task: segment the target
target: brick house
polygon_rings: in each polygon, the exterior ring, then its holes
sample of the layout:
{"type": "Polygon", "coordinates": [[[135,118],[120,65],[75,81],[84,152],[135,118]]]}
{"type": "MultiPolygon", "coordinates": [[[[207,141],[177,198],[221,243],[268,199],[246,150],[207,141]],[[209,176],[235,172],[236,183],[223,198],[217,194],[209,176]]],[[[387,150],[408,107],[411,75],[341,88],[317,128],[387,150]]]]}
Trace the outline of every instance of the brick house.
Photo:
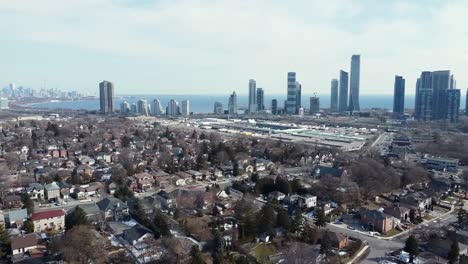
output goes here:
{"type": "Polygon", "coordinates": [[[154,177],[151,174],[144,172],[136,174],[133,176],[135,177],[137,181],[138,187],[141,190],[146,190],[152,187],[155,182],[155,181],[154,177]]]}
{"type": "Polygon", "coordinates": [[[380,232],[381,234],[385,234],[389,231],[393,229],[395,225],[393,217],[382,212],[377,210],[361,209],[359,213],[360,217],[360,221],[361,225],[365,226],[368,230],[380,232]]]}
{"type": "Polygon", "coordinates": [[[331,243],[332,247],[336,248],[339,250],[340,250],[348,246],[349,242],[349,237],[346,235],[341,234],[339,233],[328,231],[323,234],[323,235],[327,237],[331,243]]]}

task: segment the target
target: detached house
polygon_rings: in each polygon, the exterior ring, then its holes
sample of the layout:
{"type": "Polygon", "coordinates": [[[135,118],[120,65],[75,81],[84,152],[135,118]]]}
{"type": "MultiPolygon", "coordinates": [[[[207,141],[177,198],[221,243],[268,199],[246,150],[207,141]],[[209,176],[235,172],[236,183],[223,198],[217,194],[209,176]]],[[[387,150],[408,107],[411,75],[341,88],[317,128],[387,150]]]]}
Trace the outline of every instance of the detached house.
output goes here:
{"type": "Polygon", "coordinates": [[[368,230],[376,231],[382,233],[380,234],[385,234],[389,231],[394,228],[395,222],[394,224],[394,219],[393,217],[386,214],[377,210],[361,209],[359,213],[360,217],[360,221],[363,226],[367,227],[368,230]]]}
{"type": "Polygon", "coordinates": [[[97,204],[100,210],[104,215],[107,220],[116,221],[123,221],[128,219],[129,217],[129,209],[127,205],[119,199],[112,197],[108,197],[98,202],[97,204]]]}
{"type": "Polygon", "coordinates": [[[65,214],[63,210],[53,210],[49,211],[35,213],[32,214],[31,219],[34,225],[34,232],[51,231],[64,231],[65,227],[65,214]]]}
{"type": "Polygon", "coordinates": [[[410,194],[409,194],[401,198],[400,199],[400,203],[406,205],[411,208],[414,209],[418,209],[423,211],[428,210],[431,208],[432,202],[432,197],[422,192],[415,192],[410,194]]]}
{"type": "Polygon", "coordinates": [[[36,233],[32,233],[30,234],[22,235],[14,237],[11,240],[11,248],[13,256],[24,254],[34,255],[39,254],[41,255],[44,249],[45,250],[46,249],[45,245],[41,245],[40,242],[38,235],[36,233]]]}
{"type": "Polygon", "coordinates": [[[151,231],[147,228],[139,224],[137,224],[131,228],[123,231],[123,233],[122,237],[131,245],[136,245],[137,243],[144,242],[144,240],[153,238],[154,237],[151,231]]]}
{"type": "Polygon", "coordinates": [[[8,209],[21,208],[23,205],[21,197],[19,195],[11,194],[12,195],[8,195],[2,200],[3,206],[3,208],[8,209]]]}
{"type": "Polygon", "coordinates": [[[6,213],[5,221],[7,225],[8,228],[14,228],[21,229],[28,216],[27,209],[20,209],[16,210],[12,210],[6,213]]]}
{"type": "Polygon", "coordinates": [[[40,200],[44,198],[44,186],[38,183],[30,183],[28,187],[26,188],[26,192],[29,197],[34,200],[40,200]]]}
{"type": "Polygon", "coordinates": [[[394,205],[394,206],[387,207],[384,209],[384,213],[394,217],[397,219],[398,219],[403,222],[409,221],[410,213],[410,209],[406,207],[398,205],[394,205]]]}
{"type": "Polygon", "coordinates": [[[45,185],[45,189],[46,195],[47,200],[51,200],[55,199],[56,200],[60,198],[60,188],[56,182],[52,182],[52,183],[45,185]]]}
{"type": "Polygon", "coordinates": [[[150,174],[145,172],[141,173],[139,173],[134,176],[136,178],[138,187],[141,190],[146,190],[151,188],[155,182],[155,181],[154,177],[150,174]]]}

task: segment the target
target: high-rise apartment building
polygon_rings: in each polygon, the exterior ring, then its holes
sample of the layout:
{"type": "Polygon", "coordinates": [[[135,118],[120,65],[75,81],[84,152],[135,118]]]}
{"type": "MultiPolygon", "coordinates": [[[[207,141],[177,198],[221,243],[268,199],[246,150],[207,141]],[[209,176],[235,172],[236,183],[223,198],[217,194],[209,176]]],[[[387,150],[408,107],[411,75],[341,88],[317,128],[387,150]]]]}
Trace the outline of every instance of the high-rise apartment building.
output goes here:
{"type": "Polygon", "coordinates": [[[349,110],[352,111],[360,111],[359,97],[360,83],[360,55],[352,55],[351,59],[351,63],[349,89],[350,87],[349,96],[349,110]]]}
{"type": "Polygon", "coordinates": [[[287,77],[287,98],[286,102],[285,111],[288,114],[296,114],[298,109],[297,107],[298,103],[297,104],[298,95],[297,97],[298,91],[298,89],[296,79],[296,73],[294,72],[288,72],[287,77]]]}
{"type": "Polygon", "coordinates": [[[234,92],[230,95],[228,105],[228,111],[229,115],[237,115],[237,96],[235,92],[234,92]]]}
{"type": "Polygon", "coordinates": [[[148,104],[146,100],[142,99],[141,99],[137,101],[137,110],[138,114],[147,116],[149,115],[148,110],[148,104]]]}
{"type": "Polygon", "coordinates": [[[130,105],[127,101],[123,101],[122,103],[121,101],[120,108],[120,113],[124,115],[129,113],[130,111],[130,105]]]}
{"type": "Polygon", "coordinates": [[[320,109],[320,103],[319,98],[315,95],[312,97],[310,97],[310,104],[309,113],[310,115],[314,115],[318,113],[319,113],[320,109]]]}
{"type": "Polygon", "coordinates": [[[416,83],[415,109],[415,115],[416,119],[424,121],[430,120],[432,117],[432,73],[428,71],[421,72],[421,74],[416,83]]]}
{"type": "Polygon", "coordinates": [[[8,109],[9,107],[8,98],[2,97],[0,99],[0,110],[8,109]]]}
{"type": "Polygon", "coordinates": [[[137,114],[137,105],[134,103],[132,103],[130,107],[130,113],[133,114],[137,114]]]}
{"type": "Polygon", "coordinates": [[[338,85],[339,83],[337,79],[332,79],[331,84],[331,92],[330,111],[333,112],[337,112],[338,110],[338,85]]]}
{"type": "Polygon", "coordinates": [[[257,104],[256,97],[257,90],[256,87],[256,81],[252,79],[250,79],[249,82],[249,96],[248,111],[251,115],[252,114],[257,112],[257,107],[256,102],[257,104]]]}
{"type": "Polygon", "coordinates": [[[405,89],[405,79],[401,76],[396,75],[398,76],[395,76],[394,89],[393,111],[394,115],[401,116],[404,112],[405,89]]]}
{"type": "Polygon", "coordinates": [[[258,112],[259,111],[261,111],[265,109],[264,102],[264,89],[262,88],[257,88],[256,103],[258,112]]]}
{"type": "Polygon", "coordinates": [[[189,100],[183,100],[182,103],[182,107],[181,114],[184,116],[188,116],[190,113],[190,107],[189,100]]]}
{"type": "MultiPolygon", "coordinates": [[[[273,115],[277,115],[278,113],[278,101],[277,99],[273,99],[271,105],[271,111],[273,115]]],[[[467,93],[468,95],[468,92],[467,93]]]]}
{"type": "Polygon", "coordinates": [[[434,72],[426,71],[422,72],[420,78],[418,78],[416,86],[415,111],[415,115],[416,119],[424,121],[433,120],[448,120],[451,122],[458,122],[460,91],[456,91],[456,82],[454,76],[450,74],[450,71],[445,70],[443,71],[432,71],[434,72]]]}
{"type": "Polygon", "coordinates": [[[348,73],[342,70],[340,72],[339,91],[339,98],[338,111],[340,112],[344,112],[348,111],[348,77],[348,73]]]}
{"type": "Polygon", "coordinates": [[[448,89],[447,92],[447,117],[448,121],[452,123],[456,123],[459,121],[460,103],[461,91],[458,89],[448,89]]]}
{"type": "Polygon", "coordinates": [[[467,88],[465,100],[465,116],[468,116],[468,88],[467,88]]]}
{"type": "Polygon", "coordinates": [[[432,110],[432,120],[442,120],[446,119],[448,107],[447,102],[447,91],[450,87],[450,82],[453,77],[450,75],[450,71],[433,71],[432,74],[432,89],[433,93],[432,110]]]}
{"type": "Polygon", "coordinates": [[[296,102],[296,109],[300,109],[298,108],[302,107],[302,85],[298,82],[296,82],[297,91],[296,102]]]}
{"type": "Polygon", "coordinates": [[[214,114],[220,115],[223,114],[223,106],[221,102],[215,102],[214,105],[214,114]]]}
{"type": "Polygon", "coordinates": [[[113,83],[107,81],[103,81],[99,84],[100,104],[100,109],[101,113],[106,114],[113,113],[114,111],[114,87],[113,83]]]}
{"type": "Polygon", "coordinates": [[[166,114],[170,116],[172,116],[179,115],[180,113],[179,104],[176,100],[172,99],[171,99],[168,104],[166,111],[166,114]]]}
{"type": "Polygon", "coordinates": [[[152,114],[156,116],[160,116],[162,113],[162,106],[160,100],[156,99],[154,99],[152,103],[152,114]]]}

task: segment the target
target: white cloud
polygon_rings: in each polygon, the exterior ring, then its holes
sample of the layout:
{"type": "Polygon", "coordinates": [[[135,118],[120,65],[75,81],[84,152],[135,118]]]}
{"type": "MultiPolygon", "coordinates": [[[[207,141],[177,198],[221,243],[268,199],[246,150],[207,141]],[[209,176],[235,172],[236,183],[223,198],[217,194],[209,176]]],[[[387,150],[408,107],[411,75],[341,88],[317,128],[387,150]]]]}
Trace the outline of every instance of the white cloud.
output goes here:
{"type": "MultiPolygon", "coordinates": [[[[301,1],[260,0],[256,1],[226,0],[185,1],[179,0],[145,1],[139,6],[136,1],[88,0],[44,0],[40,1],[10,0],[0,0],[0,29],[5,39],[65,47],[72,53],[74,49],[81,49],[118,56],[130,65],[139,61],[145,61],[145,65],[163,68],[164,75],[153,79],[146,73],[147,80],[140,80],[143,92],[153,92],[144,83],[154,83],[161,87],[169,85],[181,92],[189,93],[197,89],[205,93],[213,91],[226,92],[235,88],[242,93],[246,92],[248,79],[253,78],[270,93],[283,93],[285,89],[286,71],[296,70],[306,93],[328,93],[330,79],[337,77],[340,68],[348,69],[352,53],[362,53],[361,93],[392,93],[394,75],[399,74],[407,77],[407,91],[412,94],[414,80],[421,70],[441,69],[446,68],[454,70],[459,84],[466,85],[468,81],[463,74],[468,65],[468,30],[464,23],[468,5],[465,1],[446,1],[428,5],[426,1],[397,1],[383,8],[385,13],[380,13],[366,1],[328,0],[301,1]]],[[[126,76],[121,76],[122,65],[113,77],[123,86],[130,85],[139,75],[129,66],[126,76]]],[[[75,87],[73,80],[67,79],[64,83],[75,87]]]]}

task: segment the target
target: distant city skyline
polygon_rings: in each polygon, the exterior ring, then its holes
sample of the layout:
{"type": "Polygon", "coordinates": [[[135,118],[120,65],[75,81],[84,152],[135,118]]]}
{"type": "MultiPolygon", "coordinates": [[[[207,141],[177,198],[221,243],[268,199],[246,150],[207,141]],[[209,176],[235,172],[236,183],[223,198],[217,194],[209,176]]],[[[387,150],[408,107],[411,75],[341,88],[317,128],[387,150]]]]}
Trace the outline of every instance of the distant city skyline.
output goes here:
{"type": "Polygon", "coordinates": [[[0,67],[0,84],[16,83],[25,87],[39,88],[43,87],[73,90],[96,95],[95,84],[104,78],[111,80],[120,88],[116,94],[185,94],[228,94],[235,90],[244,95],[246,79],[255,78],[269,94],[282,94],[285,86],[284,72],[295,71],[300,77],[303,94],[329,94],[329,80],[336,77],[337,69],[349,69],[349,56],[360,53],[365,59],[361,62],[360,94],[392,94],[394,74],[399,74],[407,78],[407,94],[414,94],[414,82],[421,71],[436,69],[449,69],[456,75],[459,89],[468,87],[468,77],[464,73],[468,67],[468,61],[465,49],[465,15],[468,11],[468,1],[412,1],[408,0],[390,1],[313,1],[299,1],[293,5],[277,1],[262,1],[246,5],[242,2],[222,0],[216,2],[168,1],[145,0],[141,1],[76,1],[72,3],[56,0],[44,2],[2,1],[0,7],[5,23],[1,23],[0,45],[4,62],[0,67]],[[417,36],[430,35],[431,41],[422,45],[417,36]],[[301,41],[291,41],[291,36],[301,36],[301,41]],[[307,10],[314,10],[314,16],[307,10]]]}

